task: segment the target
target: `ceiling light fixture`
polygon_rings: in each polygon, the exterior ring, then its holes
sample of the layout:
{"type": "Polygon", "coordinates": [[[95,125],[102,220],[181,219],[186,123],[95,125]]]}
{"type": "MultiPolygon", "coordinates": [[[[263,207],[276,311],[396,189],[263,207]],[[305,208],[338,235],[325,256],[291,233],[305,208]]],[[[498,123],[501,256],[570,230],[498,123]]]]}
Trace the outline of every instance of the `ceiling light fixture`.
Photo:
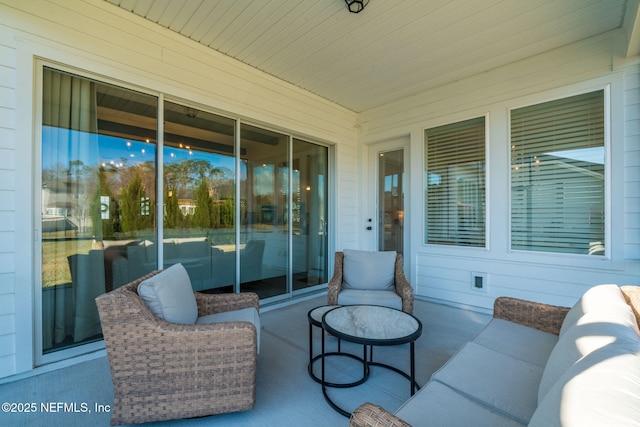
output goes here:
{"type": "Polygon", "coordinates": [[[369,0],[345,0],[346,5],[349,11],[353,13],[360,13],[366,7],[369,2],[369,0]]]}

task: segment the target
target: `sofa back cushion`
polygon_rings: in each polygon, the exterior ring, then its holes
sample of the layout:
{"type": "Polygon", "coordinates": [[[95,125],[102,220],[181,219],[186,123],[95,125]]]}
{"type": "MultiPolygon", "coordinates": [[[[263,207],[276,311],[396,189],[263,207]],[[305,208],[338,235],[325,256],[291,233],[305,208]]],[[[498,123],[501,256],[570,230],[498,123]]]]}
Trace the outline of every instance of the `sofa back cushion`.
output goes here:
{"type": "Polygon", "coordinates": [[[615,285],[606,284],[596,286],[588,290],[570,310],[567,315],[561,329],[558,342],[552,351],[547,361],[538,391],[538,400],[540,403],[551,388],[568,369],[586,355],[620,340],[626,340],[640,343],[640,333],[634,312],[627,302],[619,287],[615,285]]]}
{"type": "Polygon", "coordinates": [[[379,252],[354,250],[344,249],[343,278],[343,288],[348,289],[385,290],[392,290],[395,282],[395,262],[397,254],[395,251],[383,251],[379,252]]]}
{"type": "MultiPolygon", "coordinates": [[[[569,311],[564,320],[559,333],[560,337],[575,324],[585,314],[591,311],[606,309],[613,311],[618,307],[628,306],[627,302],[619,287],[614,284],[601,284],[588,289],[569,311]]],[[[639,336],[640,331],[636,322],[635,329],[639,336]]]]}
{"type": "Polygon", "coordinates": [[[562,335],[553,349],[546,364],[540,383],[538,391],[538,403],[542,400],[551,388],[568,369],[585,356],[595,351],[620,341],[637,342],[640,346],[640,339],[634,329],[635,318],[629,306],[625,306],[609,311],[604,309],[600,311],[591,311],[580,318],[577,323],[562,335]]]}
{"type": "Polygon", "coordinates": [[[137,291],[152,313],[158,317],[170,323],[190,324],[194,324],[198,317],[198,310],[196,301],[188,274],[182,264],[174,264],[174,265],[151,277],[143,281],[138,287],[137,291]]]}
{"type": "Polygon", "coordinates": [[[590,427],[613,426],[640,426],[640,346],[637,342],[620,339],[589,354],[570,367],[552,387],[540,403],[528,425],[532,427],[590,427]]]}

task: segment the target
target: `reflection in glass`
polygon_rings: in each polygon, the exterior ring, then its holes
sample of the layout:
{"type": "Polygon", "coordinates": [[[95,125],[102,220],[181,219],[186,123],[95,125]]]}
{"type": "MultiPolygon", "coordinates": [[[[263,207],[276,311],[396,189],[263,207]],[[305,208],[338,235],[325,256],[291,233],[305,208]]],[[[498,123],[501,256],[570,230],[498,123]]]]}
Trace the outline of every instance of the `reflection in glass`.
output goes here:
{"type": "Polygon", "coordinates": [[[256,291],[262,299],[327,283],[327,193],[328,149],[282,134],[243,124],[237,149],[236,121],[166,100],[163,105],[163,147],[157,153],[158,101],[156,97],[44,67],[43,77],[41,202],[42,226],[42,353],[47,353],[102,339],[95,298],[158,269],[180,262],[187,268],[195,291],[214,292],[256,291]],[[162,174],[157,174],[159,157],[163,161],[162,174]],[[158,205],[157,194],[162,194],[162,207],[158,205]],[[159,233],[164,241],[158,245],[159,233]]]}
{"type": "Polygon", "coordinates": [[[235,171],[234,142],[235,124],[234,120],[170,102],[165,102],[164,151],[164,221],[163,268],[181,262],[188,272],[194,291],[234,292],[236,255],[234,222],[235,216],[235,171]]]}
{"type": "Polygon", "coordinates": [[[515,250],[605,256],[606,248],[605,184],[607,175],[605,159],[605,94],[603,90],[591,92],[511,110],[511,248],[515,250]]]}
{"type": "Polygon", "coordinates": [[[241,128],[240,215],[240,291],[256,291],[261,299],[287,293],[288,252],[288,216],[289,191],[288,136],[263,129],[243,124],[241,128]]]}
{"type": "Polygon", "coordinates": [[[404,197],[403,187],[404,169],[404,150],[401,149],[387,152],[380,153],[378,162],[379,220],[379,250],[384,251],[395,251],[401,254],[403,253],[404,197]]]}
{"type": "Polygon", "coordinates": [[[292,235],[293,291],[328,282],[327,251],[327,208],[328,148],[294,138],[293,145],[292,196],[292,235]]]}
{"type": "Polygon", "coordinates": [[[94,297],[143,275],[157,266],[131,260],[155,240],[155,155],[157,98],[46,68],[43,74],[42,179],[42,343],[44,353],[54,350],[101,339],[101,329],[94,297]],[[125,120],[126,114],[137,119],[125,120]]]}

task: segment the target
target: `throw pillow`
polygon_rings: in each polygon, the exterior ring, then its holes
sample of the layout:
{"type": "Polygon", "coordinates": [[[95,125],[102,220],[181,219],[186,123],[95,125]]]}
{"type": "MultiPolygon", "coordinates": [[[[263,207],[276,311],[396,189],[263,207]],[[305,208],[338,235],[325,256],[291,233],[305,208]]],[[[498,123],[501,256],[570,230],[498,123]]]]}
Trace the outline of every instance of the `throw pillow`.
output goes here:
{"type": "Polygon", "coordinates": [[[168,268],[156,275],[142,282],[138,287],[138,293],[153,314],[169,323],[194,324],[198,317],[198,311],[195,297],[188,274],[183,265],[178,263],[168,268]]]}

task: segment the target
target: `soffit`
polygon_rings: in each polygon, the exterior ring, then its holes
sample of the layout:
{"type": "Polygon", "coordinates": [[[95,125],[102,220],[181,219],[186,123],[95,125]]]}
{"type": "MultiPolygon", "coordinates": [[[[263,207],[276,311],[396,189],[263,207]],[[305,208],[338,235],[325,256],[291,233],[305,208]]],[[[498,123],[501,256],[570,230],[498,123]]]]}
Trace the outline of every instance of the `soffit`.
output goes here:
{"type": "MultiPolygon", "coordinates": [[[[369,110],[450,82],[483,72],[623,27],[627,0],[401,0],[371,0],[365,10],[358,14],[349,13],[342,0],[297,1],[289,0],[104,0],[267,73],[357,112],[369,110]]],[[[636,19],[626,20],[635,25],[636,19]]]]}

